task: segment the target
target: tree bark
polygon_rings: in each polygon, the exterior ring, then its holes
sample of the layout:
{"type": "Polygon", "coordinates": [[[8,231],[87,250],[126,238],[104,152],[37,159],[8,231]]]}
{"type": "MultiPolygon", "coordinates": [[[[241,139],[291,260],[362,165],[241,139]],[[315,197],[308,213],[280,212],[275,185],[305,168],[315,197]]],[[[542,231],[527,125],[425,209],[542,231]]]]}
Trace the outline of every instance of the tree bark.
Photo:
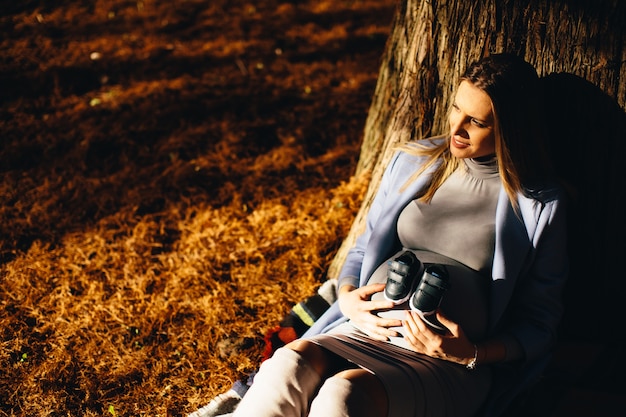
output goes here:
{"type": "MultiPolygon", "coordinates": [[[[620,195],[624,197],[624,187],[618,167],[624,154],[626,93],[626,2],[619,0],[576,1],[572,0],[495,0],[479,1],[449,0],[403,0],[398,3],[390,36],[383,55],[377,84],[365,126],[363,144],[355,175],[371,175],[370,185],[350,231],[331,265],[328,276],[337,277],[348,251],[365,227],[365,218],[384,171],[396,145],[400,142],[446,132],[447,112],[460,76],[470,62],[492,53],[511,52],[524,57],[546,81],[554,134],[553,146],[558,165],[582,195],[579,201],[588,201],[583,187],[600,189],[593,195],[611,207],[616,207],[620,195]],[[581,166],[588,170],[591,162],[612,171],[613,175],[583,179],[579,177],[581,166]],[[588,163],[580,159],[588,156],[588,151],[600,148],[604,151],[588,163]],[[570,88],[579,88],[580,94],[573,96],[570,88]],[[554,77],[561,74],[569,74],[569,79],[554,77]],[[579,129],[581,121],[587,121],[587,127],[579,129]],[[564,129],[576,137],[565,136],[564,129]]],[[[600,215],[605,216],[593,239],[598,242],[594,255],[603,252],[603,258],[613,255],[619,257],[624,244],[607,249],[608,242],[613,242],[615,229],[624,231],[623,215],[614,210],[600,215]]],[[[579,232],[580,241],[594,232],[579,232]]],[[[579,211],[587,210],[590,204],[580,204],[579,211]]],[[[602,273],[615,273],[610,269],[603,269],[602,273]]],[[[593,230],[597,222],[586,227],[593,230]]]]}

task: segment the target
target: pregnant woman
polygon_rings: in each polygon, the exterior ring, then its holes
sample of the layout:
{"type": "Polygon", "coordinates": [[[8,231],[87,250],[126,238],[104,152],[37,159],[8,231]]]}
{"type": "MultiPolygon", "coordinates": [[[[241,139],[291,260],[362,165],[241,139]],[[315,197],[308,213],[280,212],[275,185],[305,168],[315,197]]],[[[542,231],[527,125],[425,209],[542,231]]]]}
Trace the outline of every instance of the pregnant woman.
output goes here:
{"type": "Polygon", "coordinates": [[[517,56],[497,53],[471,64],[461,78],[449,114],[449,132],[443,135],[402,144],[388,165],[367,218],[367,227],[347,256],[338,281],[338,300],[303,337],[280,349],[262,365],[252,385],[233,415],[237,416],[258,416],[461,417],[495,413],[518,391],[541,372],[556,335],[556,328],[562,313],[561,292],[567,276],[565,197],[553,178],[546,152],[538,77],[534,68],[517,56]],[[409,299],[397,302],[383,294],[389,278],[402,279],[388,268],[403,254],[414,261],[421,277],[425,267],[436,265],[447,275],[441,304],[430,318],[414,307],[415,286],[409,285],[409,299]]]}

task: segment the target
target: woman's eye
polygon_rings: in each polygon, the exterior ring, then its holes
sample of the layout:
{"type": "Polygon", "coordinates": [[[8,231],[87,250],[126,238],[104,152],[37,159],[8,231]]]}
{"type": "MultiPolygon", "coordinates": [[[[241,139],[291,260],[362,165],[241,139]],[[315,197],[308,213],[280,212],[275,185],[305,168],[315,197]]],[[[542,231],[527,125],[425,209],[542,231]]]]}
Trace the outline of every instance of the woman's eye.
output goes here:
{"type": "Polygon", "coordinates": [[[482,128],[486,127],[486,125],[478,120],[476,119],[471,119],[471,122],[476,126],[482,128]]]}

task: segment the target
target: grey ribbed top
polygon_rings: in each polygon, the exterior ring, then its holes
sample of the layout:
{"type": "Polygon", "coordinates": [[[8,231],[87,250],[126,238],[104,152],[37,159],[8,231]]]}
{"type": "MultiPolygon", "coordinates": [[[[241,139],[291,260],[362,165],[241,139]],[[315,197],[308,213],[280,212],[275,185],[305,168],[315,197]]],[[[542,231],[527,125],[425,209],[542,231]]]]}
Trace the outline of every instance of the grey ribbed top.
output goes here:
{"type": "Polygon", "coordinates": [[[465,159],[463,164],[438,189],[430,203],[424,203],[416,200],[405,208],[398,219],[398,232],[401,243],[405,248],[426,250],[444,255],[460,262],[480,273],[490,276],[493,259],[495,236],[495,211],[501,184],[495,159],[484,161],[465,159]]]}

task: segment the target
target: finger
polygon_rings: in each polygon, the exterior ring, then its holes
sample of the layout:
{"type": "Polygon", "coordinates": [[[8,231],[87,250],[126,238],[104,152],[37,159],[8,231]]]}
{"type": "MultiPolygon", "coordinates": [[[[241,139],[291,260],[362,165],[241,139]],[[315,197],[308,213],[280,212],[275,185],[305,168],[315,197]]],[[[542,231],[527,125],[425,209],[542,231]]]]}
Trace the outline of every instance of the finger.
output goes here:
{"type": "Polygon", "coordinates": [[[377,340],[388,341],[389,337],[395,337],[399,334],[394,330],[369,324],[365,326],[367,328],[367,332],[369,336],[377,340]]]}
{"type": "Polygon", "coordinates": [[[455,322],[451,320],[442,313],[441,310],[437,310],[436,315],[438,321],[445,327],[449,330],[452,335],[457,336],[458,336],[459,332],[459,328],[458,323],[455,322]]]}
{"type": "Polygon", "coordinates": [[[431,341],[436,340],[440,337],[422,318],[418,313],[413,311],[408,312],[409,322],[412,326],[411,328],[417,338],[425,345],[431,341]]]}
{"type": "Polygon", "coordinates": [[[377,329],[377,334],[383,336],[387,341],[389,337],[398,337],[400,334],[396,331],[389,328],[384,327],[380,327],[378,328],[377,329]]]}
{"type": "Polygon", "coordinates": [[[419,333],[424,333],[430,330],[429,329],[429,328],[427,324],[426,324],[418,313],[413,311],[407,311],[407,317],[419,333]]]}
{"type": "Polygon", "coordinates": [[[368,331],[373,332],[387,336],[396,336],[398,332],[389,328],[402,326],[402,321],[397,319],[380,317],[369,313],[365,314],[360,314],[358,318],[355,318],[351,321],[355,324],[358,323],[358,327],[367,329],[368,331]]]}
{"type": "Polygon", "coordinates": [[[408,316],[406,321],[404,321],[403,326],[405,330],[405,336],[404,338],[415,351],[419,352],[423,352],[423,343],[419,340],[418,335],[419,337],[419,331],[415,325],[414,320],[408,316]]]}
{"type": "Polygon", "coordinates": [[[381,341],[387,341],[388,339],[386,336],[382,335],[377,332],[375,327],[373,328],[369,325],[365,323],[360,323],[352,322],[353,326],[370,337],[370,338],[381,341]]]}
{"type": "Polygon", "coordinates": [[[389,336],[372,331],[370,331],[366,333],[368,333],[368,336],[376,340],[383,341],[388,341],[390,336],[389,336]]]}
{"type": "Polygon", "coordinates": [[[379,327],[388,328],[393,327],[397,327],[402,326],[403,323],[402,320],[390,318],[381,318],[376,320],[375,324],[379,327]]]}
{"type": "Polygon", "coordinates": [[[371,284],[359,288],[357,291],[359,291],[359,295],[366,296],[370,296],[376,293],[383,291],[385,287],[385,284],[371,284]]]}
{"type": "Polygon", "coordinates": [[[410,336],[411,341],[416,342],[420,332],[419,328],[412,314],[411,315],[408,311],[402,326],[406,329],[406,334],[410,336]]]}
{"type": "Polygon", "coordinates": [[[402,321],[397,319],[391,318],[385,318],[374,315],[368,317],[365,321],[366,326],[374,332],[378,334],[382,335],[386,337],[394,337],[399,335],[396,330],[392,329],[392,327],[398,327],[402,326],[402,321]]]}
{"type": "Polygon", "coordinates": [[[393,302],[385,300],[382,300],[378,301],[372,301],[369,305],[370,311],[381,310],[388,310],[392,309],[395,305],[393,302]]]}

